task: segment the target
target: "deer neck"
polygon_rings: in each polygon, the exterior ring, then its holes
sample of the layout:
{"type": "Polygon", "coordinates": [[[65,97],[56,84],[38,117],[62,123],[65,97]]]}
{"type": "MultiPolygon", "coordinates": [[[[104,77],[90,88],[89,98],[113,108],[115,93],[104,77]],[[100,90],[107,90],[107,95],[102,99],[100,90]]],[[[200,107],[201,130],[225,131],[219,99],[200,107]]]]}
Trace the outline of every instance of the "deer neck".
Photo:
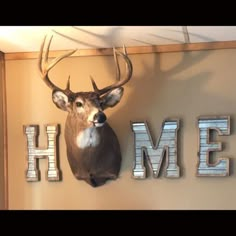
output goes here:
{"type": "Polygon", "coordinates": [[[90,127],[85,129],[84,129],[79,132],[76,138],[76,143],[78,148],[82,149],[90,147],[95,147],[99,145],[100,141],[100,136],[98,130],[98,128],[94,127],[90,127]]]}
{"type": "Polygon", "coordinates": [[[103,129],[108,125],[106,124],[105,124],[101,127],[90,126],[90,127],[84,124],[85,123],[79,120],[71,118],[73,117],[68,117],[66,122],[65,133],[66,140],[67,138],[69,143],[70,142],[73,137],[73,142],[79,149],[92,148],[96,147],[100,144],[101,140],[101,133],[103,129]]]}

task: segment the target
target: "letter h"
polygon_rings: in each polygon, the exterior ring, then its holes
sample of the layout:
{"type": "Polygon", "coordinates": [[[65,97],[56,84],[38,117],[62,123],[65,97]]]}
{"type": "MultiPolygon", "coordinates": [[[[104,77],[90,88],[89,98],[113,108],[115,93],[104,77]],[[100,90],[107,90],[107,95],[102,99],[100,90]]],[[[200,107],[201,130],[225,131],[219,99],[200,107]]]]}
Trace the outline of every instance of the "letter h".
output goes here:
{"type": "Polygon", "coordinates": [[[40,172],[38,168],[38,159],[47,157],[48,159],[48,170],[46,174],[46,179],[49,181],[59,181],[60,179],[60,173],[59,169],[57,165],[57,135],[59,132],[59,125],[45,125],[47,137],[47,140],[48,144],[47,149],[44,149],[38,148],[39,125],[26,125],[28,126],[23,126],[24,128],[24,133],[26,134],[27,140],[27,148],[28,156],[27,154],[28,167],[26,171],[26,180],[29,181],[39,181],[40,179],[40,172]]]}

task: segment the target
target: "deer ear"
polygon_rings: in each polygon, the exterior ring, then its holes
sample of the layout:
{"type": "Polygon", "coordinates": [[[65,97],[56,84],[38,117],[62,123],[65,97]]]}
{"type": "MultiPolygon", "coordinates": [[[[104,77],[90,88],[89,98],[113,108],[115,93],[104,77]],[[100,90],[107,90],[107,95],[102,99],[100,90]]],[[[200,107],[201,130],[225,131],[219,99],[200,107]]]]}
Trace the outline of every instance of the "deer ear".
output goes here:
{"type": "Polygon", "coordinates": [[[123,87],[118,87],[120,88],[117,88],[106,94],[101,98],[101,104],[103,109],[105,109],[109,107],[113,107],[120,102],[121,99],[123,95],[123,91],[124,91],[123,87]]]}
{"type": "Polygon", "coordinates": [[[68,100],[68,96],[64,93],[61,91],[53,91],[52,95],[52,99],[55,105],[59,108],[65,111],[68,111],[69,110],[69,106],[70,104],[68,100]]]}

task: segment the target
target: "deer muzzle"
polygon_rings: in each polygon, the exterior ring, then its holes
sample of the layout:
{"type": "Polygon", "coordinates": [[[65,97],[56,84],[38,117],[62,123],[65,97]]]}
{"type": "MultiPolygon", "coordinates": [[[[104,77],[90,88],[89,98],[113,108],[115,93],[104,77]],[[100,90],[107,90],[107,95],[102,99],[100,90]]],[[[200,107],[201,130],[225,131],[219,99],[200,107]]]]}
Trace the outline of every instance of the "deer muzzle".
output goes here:
{"type": "Polygon", "coordinates": [[[105,114],[101,111],[100,111],[96,113],[93,118],[93,122],[94,126],[99,127],[103,126],[106,121],[106,119],[107,119],[105,114]]]}

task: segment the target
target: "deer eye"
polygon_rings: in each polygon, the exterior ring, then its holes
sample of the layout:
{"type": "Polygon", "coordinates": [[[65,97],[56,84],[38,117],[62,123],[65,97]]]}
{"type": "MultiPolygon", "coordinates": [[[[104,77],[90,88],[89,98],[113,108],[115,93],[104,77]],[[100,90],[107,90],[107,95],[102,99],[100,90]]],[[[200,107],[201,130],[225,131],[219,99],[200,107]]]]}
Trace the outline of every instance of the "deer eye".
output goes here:
{"type": "Polygon", "coordinates": [[[78,102],[75,103],[77,107],[82,107],[84,105],[82,103],[78,101],[78,102]]]}

